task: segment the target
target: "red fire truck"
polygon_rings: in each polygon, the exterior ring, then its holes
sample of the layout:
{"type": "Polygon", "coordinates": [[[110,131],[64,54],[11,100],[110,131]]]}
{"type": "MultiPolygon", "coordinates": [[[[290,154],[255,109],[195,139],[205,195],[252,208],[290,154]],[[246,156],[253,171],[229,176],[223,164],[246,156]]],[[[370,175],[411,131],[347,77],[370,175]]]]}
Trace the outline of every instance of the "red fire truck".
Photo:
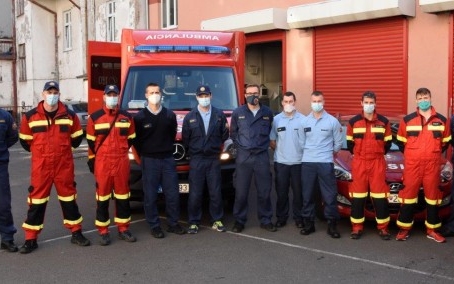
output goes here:
{"type": "MultiPolygon", "coordinates": [[[[232,112],[243,100],[245,48],[245,38],[242,32],[173,31],[159,30],[139,30],[123,29],[121,43],[89,42],[87,60],[89,113],[102,107],[102,97],[105,84],[117,84],[121,90],[120,106],[133,114],[146,106],[145,89],[146,85],[151,82],[158,83],[161,87],[163,105],[175,112],[179,125],[175,145],[174,156],[177,162],[177,169],[179,176],[180,193],[186,193],[190,190],[188,182],[189,159],[181,142],[181,127],[184,116],[198,104],[195,95],[196,88],[200,85],[209,85],[213,94],[212,105],[223,110],[229,119],[232,112]]],[[[233,178],[235,151],[232,143],[229,139],[224,145],[220,158],[222,163],[222,181],[224,194],[233,194],[233,178]]],[[[142,200],[142,183],[141,179],[140,160],[131,148],[131,176],[130,180],[131,192],[131,200],[142,200]]]]}

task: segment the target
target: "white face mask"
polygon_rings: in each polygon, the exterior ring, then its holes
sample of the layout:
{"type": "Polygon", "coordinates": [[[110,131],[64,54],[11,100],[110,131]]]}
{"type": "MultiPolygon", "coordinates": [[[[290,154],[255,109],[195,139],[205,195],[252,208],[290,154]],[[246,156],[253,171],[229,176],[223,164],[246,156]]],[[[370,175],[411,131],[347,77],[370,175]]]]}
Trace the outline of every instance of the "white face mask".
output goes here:
{"type": "Polygon", "coordinates": [[[208,97],[204,98],[197,98],[199,105],[203,107],[206,107],[210,105],[210,98],[208,97]]]}
{"type": "Polygon", "coordinates": [[[148,101],[148,102],[154,105],[155,105],[159,104],[161,100],[161,96],[158,94],[153,94],[147,97],[148,101]]]}
{"type": "Polygon", "coordinates": [[[284,112],[289,113],[293,112],[295,110],[295,106],[294,106],[290,104],[285,104],[284,107],[284,112]]]}
{"type": "Polygon", "coordinates": [[[363,108],[364,113],[370,114],[374,112],[375,106],[375,104],[365,104],[364,103],[363,108]]]}
{"type": "Polygon", "coordinates": [[[111,109],[115,108],[117,106],[118,102],[118,96],[112,96],[114,97],[107,96],[105,102],[106,102],[106,106],[111,109]]]}
{"type": "Polygon", "coordinates": [[[58,103],[59,97],[59,95],[49,94],[47,95],[46,96],[46,103],[50,106],[54,106],[58,103]]]}
{"type": "Polygon", "coordinates": [[[319,112],[323,110],[323,104],[321,103],[311,103],[311,107],[314,112],[319,112]]]}

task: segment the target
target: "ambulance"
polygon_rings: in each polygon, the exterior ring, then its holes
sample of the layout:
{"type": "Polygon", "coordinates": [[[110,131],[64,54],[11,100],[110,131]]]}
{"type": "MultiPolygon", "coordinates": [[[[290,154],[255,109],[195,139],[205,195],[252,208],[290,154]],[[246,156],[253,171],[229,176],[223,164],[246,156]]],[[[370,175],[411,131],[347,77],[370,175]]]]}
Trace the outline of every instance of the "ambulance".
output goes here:
{"type": "MultiPolygon", "coordinates": [[[[174,143],[174,157],[177,163],[180,193],[188,193],[190,189],[188,181],[189,159],[181,140],[181,129],[184,116],[197,105],[195,93],[197,86],[208,85],[212,93],[212,105],[224,111],[229,121],[232,111],[243,103],[245,51],[245,37],[243,32],[236,31],[232,32],[161,30],[141,30],[123,29],[120,43],[89,41],[87,58],[88,92],[88,107],[89,113],[102,107],[104,86],[108,84],[116,84],[121,89],[120,107],[133,115],[146,106],[145,89],[148,83],[154,82],[161,86],[162,105],[176,113],[178,124],[177,136],[174,143]]],[[[234,192],[233,183],[234,161],[236,151],[230,138],[224,144],[222,153],[219,158],[222,165],[222,181],[224,197],[231,198],[234,192]]],[[[140,158],[132,147],[130,152],[131,168],[130,182],[131,190],[131,200],[142,201],[142,175],[140,167],[140,158]]]]}

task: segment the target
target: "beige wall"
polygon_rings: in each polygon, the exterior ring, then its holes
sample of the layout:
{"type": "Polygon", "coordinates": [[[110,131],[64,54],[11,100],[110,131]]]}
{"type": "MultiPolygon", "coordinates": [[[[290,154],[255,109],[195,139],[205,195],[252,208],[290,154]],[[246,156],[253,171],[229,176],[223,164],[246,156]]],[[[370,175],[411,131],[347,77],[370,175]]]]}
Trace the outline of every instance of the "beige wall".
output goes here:
{"type": "MultiPolygon", "coordinates": [[[[449,64],[451,48],[448,46],[453,43],[448,39],[452,28],[450,12],[431,14],[425,13],[420,9],[418,0],[416,0],[416,17],[408,17],[408,103],[407,108],[408,112],[413,111],[416,106],[414,97],[416,89],[423,86],[431,89],[433,96],[433,104],[439,112],[445,115],[449,115],[451,91],[448,89],[451,64],[449,64]]],[[[313,29],[291,29],[286,32],[286,74],[285,91],[294,91],[297,95],[297,106],[304,113],[310,112],[309,101],[313,86],[313,29]]],[[[270,0],[266,1],[260,0],[251,0],[247,1],[239,0],[201,0],[195,1],[179,0],[178,29],[189,29],[200,30],[201,22],[205,20],[269,8],[286,8],[299,5],[325,1],[321,0],[270,0]]],[[[160,0],[150,0],[150,29],[160,29],[160,0]]]]}
{"type": "Polygon", "coordinates": [[[450,42],[449,37],[451,25],[449,13],[430,14],[422,12],[418,7],[416,17],[409,19],[408,56],[408,112],[414,111],[416,107],[415,96],[416,90],[421,87],[426,87],[431,91],[433,104],[438,111],[443,114],[448,114],[448,109],[450,105],[448,97],[449,92],[448,88],[449,60],[449,46],[450,42]]]}

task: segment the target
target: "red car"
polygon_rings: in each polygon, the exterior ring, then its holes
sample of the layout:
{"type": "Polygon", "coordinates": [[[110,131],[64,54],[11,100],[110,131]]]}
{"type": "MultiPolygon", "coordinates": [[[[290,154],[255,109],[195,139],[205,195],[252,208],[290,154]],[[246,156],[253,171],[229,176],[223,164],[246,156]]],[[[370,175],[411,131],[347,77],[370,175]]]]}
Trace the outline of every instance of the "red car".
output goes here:
{"type": "MultiPolygon", "coordinates": [[[[351,208],[351,204],[348,190],[349,182],[352,178],[351,173],[352,154],[347,149],[346,139],[344,135],[344,143],[341,150],[338,154],[334,161],[335,173],[337,181],[338,193],[337,199],[338,203],[338,209],[342,217],[350,217],[351,208]]],[[[402,178],[404,167],[404,157],[395,143],[393,143],[391,149],[386,155],[385,159],[387,163],[386,181],[390,189],[389,204],[389,208],[391,219],[396,220],[400,205],[398,199],[398,193],[403,187],[402,178]]],[[[443,197],[439,212],[440,217],[443,219],[448,217],[450,213],[450,203],[452,176],[453,165],[447,159],[443,159],[440,165],[441,170],[440,181],[440,189],[443,193],[443,197]]],[[[421,186],[417,207],[415,211],[415,220],[425,220],[425,201],[422,187],[421,186]]],[[[365,217],[368,219],[375,219],[375,214],[372,202],[368,199],[365,209],[365,217]]],[[[397,132],[400,117],[388,117],[391,123],[391,127],[393,134],[393,141],[397,132]]],[[[349,120],[353,116],[341,116],[339,119],[344,128],[343,134],[346,135],[346,126],[349,120]]]]}

